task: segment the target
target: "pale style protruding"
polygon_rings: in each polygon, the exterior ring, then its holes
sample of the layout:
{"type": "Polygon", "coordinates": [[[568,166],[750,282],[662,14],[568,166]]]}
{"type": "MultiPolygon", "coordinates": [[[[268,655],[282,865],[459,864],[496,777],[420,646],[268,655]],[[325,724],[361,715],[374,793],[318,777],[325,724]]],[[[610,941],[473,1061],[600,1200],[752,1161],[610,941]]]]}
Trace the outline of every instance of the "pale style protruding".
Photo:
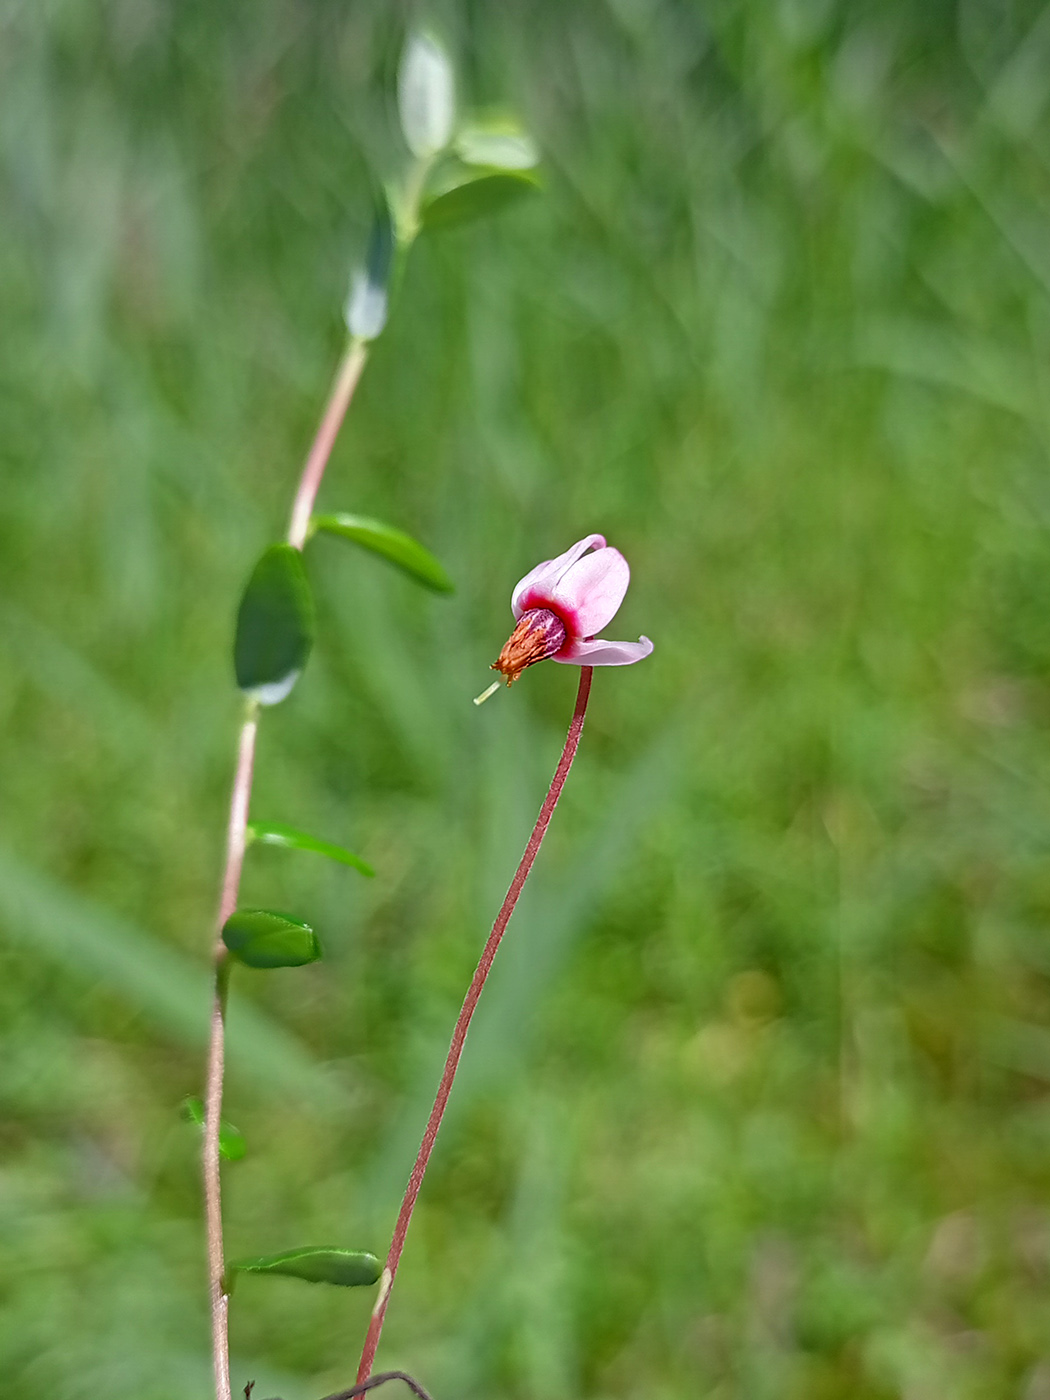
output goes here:
{"type": "Polygon", "coordinates": [[[599,638],[594,635],[612,620],[623,601],[631,575],[626,559],[599,534],[591,534],[576,543],[564,553],[533,568],[518,583],[512,593],[512,610],[517,626],[494,665],[511,684],[526,667],[544,659],[584,666],[628,665],[641,660],[653,651],[653,643],[644,635],[636,642],[622,642],[599,638]]]}

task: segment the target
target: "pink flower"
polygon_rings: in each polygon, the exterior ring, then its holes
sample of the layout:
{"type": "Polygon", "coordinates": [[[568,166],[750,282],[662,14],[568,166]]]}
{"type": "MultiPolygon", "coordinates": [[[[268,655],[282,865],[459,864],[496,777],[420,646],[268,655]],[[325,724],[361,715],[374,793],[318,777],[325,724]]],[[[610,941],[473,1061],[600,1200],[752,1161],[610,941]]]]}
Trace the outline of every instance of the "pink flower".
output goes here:
{"type": "Polygon", "coordinates": [[[517,625],[492,668],[502,672],[509,686],[526,667],[544,659],[583,666],[626,665],[641,660],[653,651],[653,643],[643,635],[638,642],[609,641],[595,636],[616,614],[627,590],[631,572],[626,560],[615,548],[607,547],[604,536],[592,533],[557,558],[540,563],[520,580],[512,593],[512,609],[517,625]]]}

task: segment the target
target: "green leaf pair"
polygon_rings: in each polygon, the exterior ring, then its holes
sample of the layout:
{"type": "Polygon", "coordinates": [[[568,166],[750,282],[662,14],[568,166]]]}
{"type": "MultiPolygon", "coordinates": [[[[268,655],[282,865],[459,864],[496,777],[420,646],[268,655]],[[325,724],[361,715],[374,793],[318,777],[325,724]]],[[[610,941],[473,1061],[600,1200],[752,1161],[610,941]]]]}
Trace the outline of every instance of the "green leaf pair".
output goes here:
{"type": "Polygon", "coordinates": [[[468,222],[497,213],[510,204],[540,188],[540,180],[535,170],[539,157],[534,144],[513,118],[498,116],[461,129],[455,140],[453,151],[436,165],[428,181],[420,211],[421,227],[438,229],[468,222]]]}
{"type": "Polygon", "coordinates": [[[456,129],[455,75],[450,57],[435,35],[422,31],[412,31],[406,41],[398,81],[398,102],[403,135],[410,151],[430,172],[417,213],[421,228],[440,227],[465,222],[497,211],[539,185],[530,171],[539,161],[535,146],[513,118],[502,114],[456,129]]]}
{"type": "MultiPolygon", "coordinates": [[[[301,552],[287,543],[270,545],[260,557],[250,577],[239,607],[235,632],[234,661],[237,684],[248,697],[263,705],[275,705],[287,697],[307,662],[315,636],[315,607],[301,552]]],[[[436,592],[452,592],[452,582],[436,557],[405,532],[372,518],[342,513],[314,517],[309,533],[321,531],[349,540],[391,562],[422,585],[436,592]]],[[[298,840],[273,838],[276,843],[320,851],[324,843],[306,844],[313,840],[298,832],[298,840]]],[[[332,847],[322,852],[363,869],[363,864],[332,847]]]]}
{"type": "MultiPolygon", "coordinates": [[[[319,960],[322,955],[320,944],[311,926],[286,913],[263,909],[243,908],[235,911],[223,926],[222,937],[227,949],[246,966],[263,969],[300,966],[319,960]]],[[[252,822],[246,828],[247,840],[317,853],[355,868],[368,877],[375,876],[372,867],[346,848],[321,840],[286,824],[252,822]]]]}

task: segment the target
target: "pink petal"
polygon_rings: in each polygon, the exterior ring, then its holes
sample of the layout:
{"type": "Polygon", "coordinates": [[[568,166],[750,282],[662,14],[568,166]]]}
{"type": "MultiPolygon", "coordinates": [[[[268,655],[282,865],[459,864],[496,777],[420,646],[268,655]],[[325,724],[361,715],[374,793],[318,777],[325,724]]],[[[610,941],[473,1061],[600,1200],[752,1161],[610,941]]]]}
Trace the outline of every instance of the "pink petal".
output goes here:
{"type": "Polygon", "coordinates": [[[653,643],[643,635],[637,643],[613,641],[597,638],[586,641],[575,641],[568,644],[552,659],[565,664],[596,666],[632,664],[648,656],[653,650],[653,643]]]}
{"type": "MultiPolygon", "coordinates": [[[[605,537],[599,534],[592,534],[577,542],[567,551],[551,560],[545,561],[536,566],[519,581],[512,593],[512,610],[515,620],[519,619],[526,606],[522,600],[526,592],[539,587],[546,593],[552,592],[562,574],[592,547],[605,548],[605,537]]],[[[532,603],[527,606],[542,606],[542,603],[532,603]]]]}
{"type": "Polygon", "coordinates": [[[619,609],[629,584],[630,570],[626,560],[617,549],[606,547],[577,560],[561,575],[550,597],[555,610],[570,621],[573,633],[580,638],[592,637],[610,621],[619,609]]]}

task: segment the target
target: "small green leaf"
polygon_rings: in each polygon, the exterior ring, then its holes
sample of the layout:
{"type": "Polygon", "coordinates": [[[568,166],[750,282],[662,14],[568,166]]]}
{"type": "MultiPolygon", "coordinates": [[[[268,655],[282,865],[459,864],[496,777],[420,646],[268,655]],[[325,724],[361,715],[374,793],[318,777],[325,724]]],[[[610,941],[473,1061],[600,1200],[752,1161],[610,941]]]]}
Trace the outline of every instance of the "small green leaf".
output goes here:
{"type": "Polygon", "coordinates": [[[222,930],[223,941],[231,953],[247,966],[263,969],[300,966],[319,960],[322,956],[318,939],[310,926],[287,914],[261,909],[238,909],[228,918],[222,930]]]}
{"type": "Polygon", "coordinates": [[[276,704],[287,696],[306,663],[314,637],[314,611],[312,595],[300,551],[287,544],[275,544],[265,550],[253,570],[238,609],[234,650],[235,670],[238,686],[250,696],[265,705],[276,704]]]}
{"type": "Polygon", "coordinates": [[[389,287],[396,243],[393,223],[386,197],[381,195],[375,212],[364,265],[356,269],[352,275],[349,293],[345,309],[345,319],[350,334],[363,340],[373,340],[381,334],[386,324],[389,304],[389,287]]]}
{"type": "Polygon", "coordinates": [[[506,169],[461,165],[450,165],[445,168],[438,188],[423,201],[420,216],[423,228],[444,228],[493,214],[527,194],[537,191],[540,187],[539,179],[532,171],[524,169],[506,169]]]}
{"type": "Polygon", "coordinates": [[[352,867],[369,877],[374,877],[375,871],[364,860],[347,849],[320,839],[286,824],[251,822],[246,829],[249,841],[313,852],[352,867]]]}
{"type": "Polygon", "coordinates": [[[324,531],[352,541],[394,563],[426,587],[439,592],[451,592],[454,586],[441,564],[431,553],[404,532],[375,519],[344,513],[314,516],[310,531],[324,531]]]}
{"type": "Polygon", "coordinates": [[[370,1253],[337,1248],[307,1247],[276,1254],[231,1262],[227,1267],[226,1291],[231,1292],[236,1273],[276,1274],[299,1278],[309,1282],[332,1284],[345,1287],[366,1286],[376,1283],[381,1275],[380,1261],[370,1253]]]}
{"type": "MultiPolygon", "coordinates": [[[[246,1142],[241,1132],[224,1120],[220,1121],[219,1147],[220,1155],[227,1160],[239,1160],[246,1155],[246,1142]]],[[[185,1099],[182,1106],[183,1116],[203,1130],[205,1118],[203,1102],[199,1097],[194,1096],[185,1099]]]]}
{"type": "Polygon", "coordinates": [[[503,170],[520,170],[532,168],[538,164],[539,153],[531,139],[514,120],[500,119],[464,127],[458,134],[454,144],[457,153],[465,164],[503,170]]]}

